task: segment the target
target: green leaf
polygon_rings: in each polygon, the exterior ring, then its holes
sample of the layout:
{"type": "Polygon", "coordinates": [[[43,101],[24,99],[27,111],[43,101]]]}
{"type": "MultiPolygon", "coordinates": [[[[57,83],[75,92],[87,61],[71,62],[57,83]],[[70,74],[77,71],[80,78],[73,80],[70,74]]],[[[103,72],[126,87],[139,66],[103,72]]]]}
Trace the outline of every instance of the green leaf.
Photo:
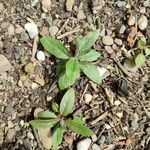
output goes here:
{"type": "Polygon", "coordinates": [[[73,84],[75,82],[73,81],[71,82],[66,76],[66,74],[62,74],[64,75],[61,75],[58,82],[59,86],[60,89],[63,90],[67,88],[73,84]]]}
{"type": "Polygon", "coordinates": [[[135,59],[135,63],[137,67],[141,67],[143,64],[144,66],[144,64],[146,60],[145,56],[141,53],[137,55],[135,59]]]}
{"type": "Polygon", "coordinates": [[[146,56],[150,55],[150,48],[146,48],[144,49],[146,56]]]}
{"type": "Polygon", "coordinates": [[[85,54],[80,56],[80,54],[78,58],[80,61],[96,61],[100,56],[100,54],[94,50],[90,50],[89,52],[85,54]]]}
{"type": "Polygon", "coordinates": [[[52,137],[52,148],[53,150],[57,150],[59,145],[61,144],[63,137],[63,135],[65,131],[61,126],[56,126],[53,132],[52,137]]]}
{"type": "Polygon", "coordinates": [[[70,57],[70,58],[66,64],[66,76],[68,80],[69,78],[70,82],[75,82],[76,79],[79,78],[80,74],[80,70],[78,60],[76,58],[72,57],[70,57]]]}
{"type": "Polygon", "coordinates": [[[38,113],[38,117],[44,119],[57,118],[57,117],[54,113],[47,110],[48,111],[42,111],[38,113]]]}
{"type": "Polygon", "coordinates": [[[59,106],[56,102],[52,102],[52,109],[54,112],[58,112],[59,110],[59,106]]]}
{"type": "Polygon", "coordinates": [[[72,130],[73,131],[77,133],[82,135],[83,136],[90,136],[94,134],[94,132],[83,124],[83,122],[81,122],[77,119],[74,118],[73,120],[69,120],[65,121],[66,126],[72,130]]]}
{"type": "Polygon", "coordinates": [[[77,38],[77,48],[79,52],[80,53],[87,50],[91,48],[98,38],[100,33],[100,30],[98,29],[96,30],[95,30],[91,32],[90,32],[86,35],[83,37],[77,38]]]}
{"type": "Polygon", "coordinates": [[[142,37],[138,42],[138,48],[142,49],[141,50],[145,47],[146,43],[146,41],[145,37],[142,37]]]}
{"type": "Polygon", "coordinates": [[[71,113],[73,112],[74,103],[75,99],[75,92],[73,88],[70,88],[65,94],[62,99],[60,105],[60,114],[64,116],[66,116],[71,113]]]}
{"type": "Polygon", "coordinates": [[[45,120],[40,119],[36,119],[29,122],[29,123],[34,127],[38,129],[40,128],[43,129],[47,128],[51,128],[60,121],[58,120],[60,119],[46,119],[48,120],[44,119],[45,120]]]}
{"type": "Polygon", "coordinates": [[[65,48],[61,42],[55,39],[48,37],[42,37],[40,40],[40,41],[43,46],[45,50],[51,54],[52,54],[56,57],[62,59],[68,59],[69,57],[69,53],[67,49],[65,48]]]}
{"type": "Polygon", "coordinates": [[[90,79],[94,82],[98,84],[100,84],[102,80],[102,77],[101,77],[99,72],[96,66],[90,63],[80,63],[80,67],[84,74],[90,79]]]}

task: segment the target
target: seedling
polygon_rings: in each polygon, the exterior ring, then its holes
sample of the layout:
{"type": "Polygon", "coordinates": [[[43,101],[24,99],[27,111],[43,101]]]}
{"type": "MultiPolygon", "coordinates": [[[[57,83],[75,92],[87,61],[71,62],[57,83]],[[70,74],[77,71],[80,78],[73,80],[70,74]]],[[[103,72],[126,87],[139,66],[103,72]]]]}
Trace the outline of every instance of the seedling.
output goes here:
{"type": "Polygon", "coordinates": [[[94,82],[98,84],[102,83],[101,82],[101,77],[98,70],[96,66],[92,64],[92,62],[97,60],[100,56],[100,53],[99,53],[93,49],[91,49],[91,48],[98,38],[100,33],[100,31],[98,28],[97,30],[90,32],[85,36],[83,37],[78,37],[76,40],[76,48],[74,56],[60,41],[49,37],[42,37],[40,40],[41,43],[46,51],[58,58],[62,60],[58,65],[59,71],[60,69],[62,70],[60,74],[58,83],[61,90],[67,88],[73,84],[80,76],[81,71],[90,79],[94,82]]]}
{"type": "Polygon", "coordinates": [[[37,119],[30,121],[30,124],[34,127],[38,129],[52,128],[52,148],[53,150],[57,150],[62,141],[64,132],[68,129],[67,128],[71,129],[72,131],[82,135],[83,136],[90,136],[94,134],[92,130],[88,128],[84,125],[86,123],[80,117],[76,116],[72,119],[66,117],[73,112],[75,97],[75,93],[74,89],[70,88],[65,94],[62,99],[60,104],[60,108],[59,106],[56,102],[52,103],[52,110],[55,112],[47,111],[42,111],[38,113],[38,119],[37,119]]]}
{"type": "Polygon", "coordinates": [[[150,55],[150,48],[146,47],[146,40],[144,37],[142,38],[138,41],[138,47],[141,51],[142,52],[138,54],[135,59],[135,63],[137,67],[141,67],[143,64],[144,66],[144,64],[146,61],[146,56],[150,55]]]}

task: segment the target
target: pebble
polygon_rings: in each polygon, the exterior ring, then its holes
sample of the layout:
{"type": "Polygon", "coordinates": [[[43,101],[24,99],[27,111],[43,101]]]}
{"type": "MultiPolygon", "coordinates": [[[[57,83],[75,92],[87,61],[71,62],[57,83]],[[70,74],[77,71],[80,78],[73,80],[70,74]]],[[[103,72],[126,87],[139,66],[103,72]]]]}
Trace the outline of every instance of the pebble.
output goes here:
{"type": "Polygon", "coordinates": [[[91,101],[93,97],[91,94],[86,93],[84,96],[84,99],[86,103],[92,102],[91,101]]]}
{"type": "Polygon", "coordinates": [[[5,72],[10,70],[12,67],[10,63],[6,57],[4,55],[0,54],[0,63],[1,61],[0,66],[0,74],[6,73],[5,72]]]}
{"type": "Polygon", "coordinates": [[[105,45],[113,45],[114,42],[112,37],[108,36],[104,36],[102,39],[102,43],[105,45]]]}
{"type": "Polygon", "coordinates": [[[146,7],[150,7],[150,1],[149,0],[145,0],[147,1],[144,1],[143,6],[146,7]]]}
{"type": "Polygon", "coordinates": [[[110,54],[114,53],[114,51],[111,46],[105,46],[105,50],[106,50],[108,54],[110,54]]]}
{"type": "Polygon", "coordinates": [[[15,129],[13,128],[11,129],[9,129],[7,133],[7,139],[9,140],[13,139],[13,138],[15,134],[15,129]]]}
{"type": "Polygon", "coordinates": [[[131,15],[128,20],[128,25],[131,26],[135,24],[136,20],[135,16],[131,15]]]}
{"type": "Polygon", "coordinates": [[[33,140],[34,138],[33,134],[29,131],[27,134],[27,138],[28,137],[33,140]]]}
{"type": "Polygon", "coordinates": [[[57,26],[52,26],[49,28],[49,32],[52,37],[53,37],[57,34],[58,30],[59,30],[57,26]]]}
{"type": "Polygon", "coordinates": [[[117,6],[120,7],[125,7],[126,6],[126,2],[124,1],[117,1],[117,6]]]}
{"type": "Polygon", "coordinates": [[[4,110],[4,113],[7,115],[11,115],[15,113],[15,109],[10,106],[6,106],[4,110]]]}
{"type": "Polygon", "coordinates": [[[124,25],[122,25],[119,31],[120,34],[123,34],[125,32],[126,28],[126,26],[124,25]]]}
{"type": "Polygon", "coordinates": [[[5,9],[4,5],[2,5],[4,4],[0,2],[0,12],[3,12],[5,9]]]}
{"type": "Polygon", "coordinates": [[[18,25],[16,29],[15,30],[16,35],[17,34],[21,34],[24,30],[22,26],[18,25]]]}
{"type": "Polygon", "coordinates": [[[31,2],[31,6],[33,6],[33,7],[37,4],[39,0],[32,0],[31,2]]]}
{"type": "Polygon", "coordinates": [[[8,33],[9,37],[13,36],[15,32],[15,29],[13,25],[11,24],[10,24],[8,29],[8,33]]]}
{"type": "Polygon", "coordinates": [[[122,40],[117,38],[116,37],[114,41],[117,45],[121,46],[122,44],[122,40]]]}
{"type": "Polygon", "coordinates": [[[2,30],[3,29],[9,26],[10,23],[8,22],[2,22],[1,25],[2,30]]]}
{"type": "Polygon", "coordinates": [[[106,140],[106,137],[103,135],[102,135],[98,142],[98,144],[104,144],[106,140]]]}
{"type": "Polygon", "coordinates": [[[14,127],[14,125],[12,121],[9,121],[7,122],[8,126],[9,129],[14,127]]]}
{"type": "Polygon", "coordinates": [[[29,35],[32,40],[37,34],[38,36],[38,29],[36,24],[34,23],[26,23],[25,26],[25,28],[29,35]]]}
{"type": "Polygon", "coordinates": [[[91,140],[90,138],[86,138],[82,140],[77,143],[77,150],[88,150],[92,141],[91,140]]]}
{"type": "Polygon", "coordinates": [[[148,25],[148,21],[146,16],[142,15],[138,20],[138,26],[141,30],[145,30],[148,25]]]}
{"type": "Polygon", "coordinates": [[[89,24],[93,24],[93,20],[91,16],[88,15],[87,17],[87,21],[89,24]]]}
{"type": "Polygon", "coordinates": [[[71,12],[73,7],[74,1],[75,0],[67,0],[66,3],[66,10],[71,12]]]}
{"type": "Polygon", "coordinates": [[[52,26],[53,21],[51,15],[50,15],[46,17],[45,20],[49,25],[50,26],[52,26]]]}
{"type": "Polygon", "coordinates": [[[77,13],[77,18],[82,20],[83,19],[87,18],[86,17],[83,11],[84,10],[79,10],[78,15],[77,13]]]}
{"type": "Polygon", "coordinates": [[[107,78],[110,74],[109,70],[105,69],[107,68],[102,67],[98,67],[98,69],[99,73],[102,78],[103,79],[107,78]]]}
{"type": "Polygon", "coordinates": [[[115,103],[113,104],[116,106],[118,106],[122,103],[118,100],[117,100],[113,102],[115,103]]]}
{"type": "Polygon", "coordinates": [[[144,7],[140,7],[140,12],[141,14],[145,14],[146,12],[146,8],[144,7]]]}
{"type": "Polygon", "coordinates": [[[45,12],[47,12],[51,10],[51,6],[52,6],[51,0],[42,0],[42,10],[45,12]]]}
{"type": "Polygon", "coordinates": [[[98,145],[94,143],[92,146],[92,150],[101,150],[99,145],[98,145]]]}
{"type": "Polygon", "coordinates": [[[31,86],[32,89],[36,89],[38,86],[38,84],[33,82],[31,86]]]}
{"type": "Polygon", "coordinates": [[[43,51],[38,51],[36,55],[36,58],[40,61],[44,61],[45,59],[45,55],[43,51]]]}
{"type": "Polygon", "coordinates": [[[100,36],[103,37],[106,35],[106,31],[104,27],[100,33],[100,36]]]}
{"type": "Polygon", "coordinates": [[[29,37],[27,33],[25,32],[21,32],[21,40],[26,41],[30,40],[29,39],[29,37]]]}

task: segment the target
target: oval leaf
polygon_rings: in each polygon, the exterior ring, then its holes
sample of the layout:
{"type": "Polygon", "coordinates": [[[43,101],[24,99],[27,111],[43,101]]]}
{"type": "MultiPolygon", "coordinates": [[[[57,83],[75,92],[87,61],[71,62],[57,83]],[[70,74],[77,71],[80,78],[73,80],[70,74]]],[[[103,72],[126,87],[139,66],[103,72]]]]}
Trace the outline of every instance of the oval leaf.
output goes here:
{"type": "Polygon", "coordinates": [[[94,82],[98,84],[100,84],[102,80],[102,77],[101,77],[97,68],[95,65],[88,63],[83,63],[81,64],[80,62],[80,67],[84,74],[90,79],[94,82]]]}
{"type": "Polygon", "coordinates": [[[83,122],[79,121],[79,120],[74,118],[73,120],[69,120],[65,121],[66,126],[72,130],[73,131],[77,133],[82,135],[83,136],[90,136],[94,134],[94,132],[83,124],[83,122]]]}
{"type": "Polygon", "coordinates": [[[54,112],[58,112],[59,110],[59,106],[56,102],[52,102],[52,109],[54,112]]]}
{"type": "Polygon", "coordinates": [[[57,116],[53,113],[49,111],[42,111],[38,113],[38,117],[40,118],[47,119],[53,118],[57,118],[57,116]]]}
{"type": "Polygon", "coordinates": [[[78,57],[80,61],[96,61],[100,56],[100,54],[94,50],[90,50],[89,52],[83,55],[78,57]]]}
{"type": "Polygon", "coordinates": [[[135,59],[135,63],[137,67],[142,67],[140,66],[144,65],[145,61],[146,61],[145,56],[141,53],[137,55],[135,59]]]}
{"type": "Polygon", "coordinates": [[[79,66],[78,61],[76,58],[72,57],[71,57],[66,64],[66,76],[68,80],[69,78],[70,82],[75,82],[76,79],[79,78],[80,74],[80,70],[79,66]]]}
{"type": "Polygon", "coordinates": [[[146,48],[144,49],[146,56],[150,55],[150,48],[146,48]]]}
{"type": "Polygon", "coordinates": [[[98,38],[100,33],[100,30],[98,29],[96,30],[95,30],[91,32],[90,32],[86,35],[83,37],[77,38],[77,42],[76,45],[77,43],[77,48],[79,52],[80,53],[87,50],[91,48],[98,38]]]}
{"type": "Polygon", "coordinates": [[[146,41],[145,37],[142,37],[138,42],[138,48],[142,49],[141,50],[145,47],[146,43],[146,41]]]}
{"type": "Polygon", "coordinates": [[[57,125],[52,134],[52,142],[53,150],[57,150],[59,145],[61,144],[63,137],[63,135],[65,131],[62,127],[58,126],[57,125]]]}
{"type": "Polygon", "coordinates": [[[68,59],[69,57],[69,53],[67,49],[65,48],[61,42],[55,39],[48,37],[42,37],[40,40],[40,41],[43,46],[45,50],[51,54],[52,54],[56,57],[62,59],[68,59]]]}
{"type": "Polygon", "coordinates": [[[56,124],[58,124],[56,123],[60,120],[58,119],[47,119],[49,120],[35,119],[37,120],[33,120],[29,122],[32,126],[38,129],[40,128],[43,129],[47,128],[51,128],[56,124]]]}
{"type": "Polygon", "coordinates": [[[65,94],[62,99],[60,105],[60,114],[64,116],[66,116],[71,113],[73,112],[74,103],[75,99],[75,92],[73,88],[70,88],[65,94]]]}

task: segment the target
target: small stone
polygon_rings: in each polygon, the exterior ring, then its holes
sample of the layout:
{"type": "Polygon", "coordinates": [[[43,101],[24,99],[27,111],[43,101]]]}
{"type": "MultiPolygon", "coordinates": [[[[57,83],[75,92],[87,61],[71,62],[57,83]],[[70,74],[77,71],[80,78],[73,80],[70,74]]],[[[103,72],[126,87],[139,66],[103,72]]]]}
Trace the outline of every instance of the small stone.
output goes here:
{"type": "Polygon", "coordinates": [[[10,106],[6,106],[4,110],[4,113],[7,115],[11,115],[15,113],[15,109],[10,106]]]}
{"type": "Polygon", "coordinates": [[[25,123],[24,120],[21,120],[20,123],[21,127],[23,127],[25,123]]]}
{"type": "Polygon", "coordinates": [[[100,36],[103,37],[106,35],[106,31],[104,27],[100,33],[100,36]]]}
{"type": "Polygon", "coordinates": [[[114,51],[111,46],[105,46],[105,50],[106,50],[108,54],[110,54],[114,53],[114,51]]]}
{"type": "Polygon", "coordinates": [[[87,17],[87,21],[89,24],[93,24],[93,20],[91,16],[88,15],[87,17]]]}
{"type": "Polygon", "coordinates": [[[77,143],[77,150],[88,150],[92,141],[90,140],[92,139],[86,138],[82,140],[77,143]]]}
{"type": "Polygon", "coordinates": [[[93,97],[91,94],[86,93],[84,96],[84,99],[86,103],[92,102],[91,101],[93,97]]]}
{"type": "Polygon", "coordinates": [[[135,16],[131,15],[128,20],[128,25],[131,26],[135,24],[136,20],[135,16]]]}
{"type": "Polygon", "coordinates": [[[36,58],[40,61],[44,61],[45,59],[45,55],[43,51],[38,51],[36,55],[36,58]]]}
{"type": "Polygon", "coordinates": [[[16,29],[15,30],[16,35],[17,34],[21,34],[24,30],[22,26],[18,25],[16,29]]]}
{"type": "Polygon", "coordinates": [[[8,33],[9,37],[13,36],[15,31],[15,29],[13,25],[11,24],[10,24],[8,29],[8,33]]]}
{"type": "Polygon", "coordinates": [[[95,134],[91,136],[93,142],[96,142],[97,140],[97,136],[95,134]]]}
{"type": "Polygon", "coordinates": [[[77,18],[82,20],[83,19],[87,18],[86,17],[83,11],[84,10],[79,10],[78,15],[77,13],[77,18]]]}
{"type": "Polygon", "coordinates": [[[0,2],[0,12],[3,12],[5,9],[4,5],[2,5],[4,4],[0,2]]]}
{"type": "Polygon", "coordinates": [[[124,117],[123,116],[123,112],[117,112],[116,115],[117,116],[120,118],[124,117]]]}
{"type": "Polygon", "coordinates": [[[102,39],[102,43],[105,45],[113,45],[113,43],[114,43],[112,38],[109,36],[104,36],[102,39]]]}
{"type": "Polygon", "coordinates": [[[36,89],[38,86],[38,84],[33,82],[31,86],[32,89],[36,89]]]}
{"type": "Polygon", "coordinates": [[[15,130],[13,129],[9,129],[7,133],[7,139],[9,140],[13,139],[13,138],[15,134],[15,130]]]}
{"type": "Polygon", "coordinates": [[[104,144],[106,140],[106,138],[103,134],[98,142],[98,144],[104,144]]]}
{"type": "Polygon", "coordinates": [[[71,12],[73,7],[74,1],[75,0],[67,0],[66,3],[66,10],[71,12]]]}
{"type": "Polygon", "coordinates": [[[45,79],[44,81],[43,77],[36,76],[35,78],[35,82],[42,86],[46,85],[45,84],[45,79]]]}
{"type": "Polygon", "coordinates": [[[122,40],[117,38],[116,37],[114,41],[117,45],[121,46],[122,44],[122,40]]]}
{"type": "Polygon", "coordinates": [[[34,23],[26,23],[25,26],[25,28],[29,35],[32,40],[37,34],[38,36],[38,29],[36,24],[34,23]]]}
{"type": "Polygon", "coordinates": [[[46,17],[45,20],[49,25],[50,26],[52,26],[53,21],[51,15],[50,15],[46,17]]]}
{"type": "Polygon", "coordinates": [[[122,103],[118,100],[117,100],[113,102],[115,103],[113,104],[116,106],[118,106],[122,103]]]}
{"type": "Polygon", "coordinates": [[[0,54],[0,63],[1,61],[0,66],[0,74],[2,74],[7,71],[9,71],[12,67],[10,63],[7,58],[3,55],[0,54]]]}
{"type": "Polygon", "coordinates": [[[32,0],[31,2],[31,6],[33,6],[33,7],[37,4],[39,0],[32,0]]]}
{"type": "Polygon", "coordinates": [[[119,31],[120,34],[123,34],[125,32],[126,28],[126,26],[124,25],[122,25],[119,31]]]}
{"type": "Polygon", "coordinates": [[[59,30],[57,26],[52,26],[49,28],[49,32],[52,37],[53,37],[57,34],[58,30],[59,30]]]}
{"type": "Polygon", "coordinates": [[[98,67],[98,69],[99,73],[102,78],[103,79],[107,78],[110,74],[109,70],[105,69],[107,68],[102,67],[98,67]]]}
{"type": "Polygon", "coordinates": [[[92,150],[101,150],[99,145],[95,144],[92,145],[92,150]]]}
{"type": "Polygon", "coordinates": [[[149,0],[145,0],[147,1],[144,1],[143,6],[146,7],[150,7],[150,1],[149,0]]]}
{"type": "Polygon", "coordinates": [[[126,2],[124,1],[117,1],[117,6],[120,7],[125,7],[126,6],[126,2]]]}
{"type": "Polygon", "coordinates": [[[146,12],[146,8],[144,7],[140,7],[140,12],[141,14],[145,14],[146,12]]]}
{"type": "Polygon", "coordinates": [[[14,125],[12,121],[9,121],[7,122],[8,126],[9,129],[14,127],[14,125]]]}
{"type": "Polygon", "coordinates": [[[34,138],[33,134],[29,131],[27,134],[27,135],[30,139],[34,140],[34,138]]]}
{"type": "Polygon", "coordinates": [[[47,12],[51,10],[51,6],[52,6],[51,0],[42,0],[42,10],[45,12],[47,12]]]}
{"type": "Polygon", "coordinates": [[[27,33],[23,31],[22,33],[21,31],[21,40],[26,41],[30,40],[29,39],[29,37],[27,33]]]}
{"type": "Polygon", "coordinates": [[[146,29],[148,25],[148,21],[146,16],[143,15],[139,18],[138,22],[138,26],[141,30],[145,30],[146,29]]]}
{"type": "Polygon", "coordinates": [[[3,29],[8,27],[10,23],[8,22],[2,22],[1,25],[2,30],[3,29]]]}

